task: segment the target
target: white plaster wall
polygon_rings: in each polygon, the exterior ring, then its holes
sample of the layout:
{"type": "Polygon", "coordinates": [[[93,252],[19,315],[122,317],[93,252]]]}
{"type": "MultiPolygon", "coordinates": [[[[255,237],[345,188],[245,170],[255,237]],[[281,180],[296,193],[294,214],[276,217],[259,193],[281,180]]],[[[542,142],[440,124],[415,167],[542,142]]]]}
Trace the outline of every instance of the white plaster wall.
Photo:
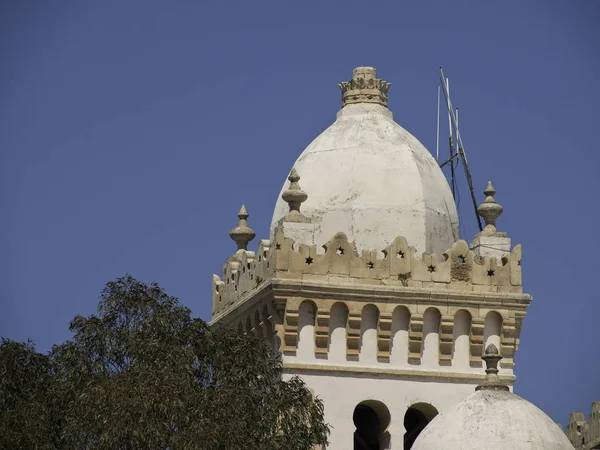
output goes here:
{"type": "MultiPolygon", "coordinates": [[[[417,139],[393,121],[391,112],[383,106],[372,104],[355,104],[344,107],[338,114],[337,120],[310,144],[300,156],[294,165],[300,176],[300,185],[309,197],[300,210],[319,224],[314,239],[319,248],[338,231],[346,233],[351,241],[355,240],[358,251],[385,248],[397,235],[403,235],[418,252],[445,252],[458,238],[456,208],[447,182],[433,157],[417,139]]],[[[289,207],[280,197],[289,184],[286,180],[283,184],[273,215],[272,228],[288,213],[289,207]]],[[[313,243],[312,233],[306,231],[306,240],[298,236],[298,242],[313,243]]]]}
{"type": "Polygon", "coordinates": [[[377,327],[379,312],[377,308],[373,305],[366,305],[362,310],[361,325],[360,345],[359,360],[360,363],[376,363],[377,359],[377,327]]]}
{"type": "Polygon", "coordinates": [[[496,311],[490,311],[486,316],[484,324],[484,350],[488,345],[493,344],[499,349],[501,348],[500,343],[500,336],[502,325],[502,317],[496,311]]]}
{"type": "Polygon", "coordinates": [[[408,352],[409,340],[408,331],[410,316],[409,310],[405,306],[400,306],[394,309],[392,316],[392,327],[390,359],[390,363],[395,366],[408,366],[408,352]]]}
{"type": "Polygon", "coordinates": [[[423,402],[431,404],[441,413],[445,411],[474,392],[475,384],[462,384],[403,380],[374,375],[358,375],[350,376],[342,373],[327,375],[312,373],[302,373],[301,376],[307,384],[324,402],[325,421],[331,425],[330,444],[326,450],[349,450],[353,448],[353,434],[355,430],[352,417],[355,407],[364,400],[373,399],[380,401],[386,405],[390,412],[391,420],[388,430],[391,436],[391,443],[390,450],[403,450],[403,436],[405,432],[403,422],[406,411],[413,404],[423,402]]]}
{"type": "Polygon", "coordinates": [[[328,360],[337,363],[346,361],[346,356],[347,340],[346,331],[348,312],[347,308],[344,303],[338,302],[332,306],[330,314],[329,339],[328,360]]]}
{"type": "Polygon", "coordinates": [[[453,340],[452,367],[463,369],[468,368],[470,363],[470,353],[469,355],[471,318],[470,314],[464,310],[459,310],[456,314],[454,319],[453,340]]]}

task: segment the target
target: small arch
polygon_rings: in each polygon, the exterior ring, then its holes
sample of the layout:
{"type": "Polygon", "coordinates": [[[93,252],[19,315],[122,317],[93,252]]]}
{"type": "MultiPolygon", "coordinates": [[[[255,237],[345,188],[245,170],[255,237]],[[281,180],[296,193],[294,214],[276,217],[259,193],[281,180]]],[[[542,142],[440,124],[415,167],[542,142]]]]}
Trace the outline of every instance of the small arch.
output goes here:
{"type": "Polygon", "coordinates": [[[391,420],[391,416],[389,410],[385,404],[380,401],[371,399],[359,403],[355,408],[353,414],[353,420],[355,427],[353,438],[354,444],[353,446],[354,450],[383,450],[389,448],[390,435],[387,431],[391,420]]]}
{"type": "Polygon", "coordinates": [[[260,338],[264,338],[264,332],[261,321],[262,322],[259,311],[257,309],[254,314],[254,327],[256,336],[260,338]]]}
{"type": "Polygon", "coordinates": [[[238,328],[237,330],[239,335],[244,334],[243,324],[242,321],[239,321],[238,324],[238,328]]]}
{"type": "Polygon", "coordinates": [[[484,345],[482,351],[483,353],[489,344],[494,344],[501,351],[501,338],[500,340],[502,325],[502,317],[497,311],[491,311],[486,314],[484,325],[484,345]]]}
{"type": "Polygon", "coordinates": [[[359,361],[373,363],[377,362],[377,329],[379,317],[379,310],[375,305],[369,304],[363,308],[361,318],[360,341],[359,361]]]}
{"type": "Polygon", "coordinates": [[[246,327],[245,331],[246,333],[250,333],[252,330],[252,322],[250,316],[247,316],[246,319],[246,327]]]}
{"type": "Polygon", "coordinates": [[[452,365],[453,367],[462,368],[470,368],[470,341],[471,319],[471,314],[465,310],[460,310],[456,312],[454,319],[453,334],[452,365]]]}
{"type": "Polygon", "coordinates": [[[391,349],[390,362],[393,364],[402,365],[408,363],[408,355],[409,341],[408,336],[410,317],[410,311],[404,306],[399,306],[392,312],[391,337],[391,349]]]}
{"type": "Polygon", "coordinates": [[[346,361],[347,335],[346,330],[348,315],[348,308],[343,302],[337,302],[332,307],[330,311],[329,337],[328,350],[328,360],[341,362],[346,361]]]}
{"type": "Polygon", "coordinates": [[[423,344],[421,364],[427,366],[439,366],[439,334],[441,318],[441,315],[438,309],[431,307],[426,310],[423,317],[423,344]]]}
{"type": "Polygon", "coordinates": [[[275,349],[273,325],[271,315],[269,314],[268,307],[265,305],[262,312],[264,334],[267,341],[274,354],[277,354],[277,349],[275,349]]]}
{"type": "Polygon", "coordinates": [[[315,324],[317,309],[316,305],[311,300],[306,300],[301,303],[299,310],[298,329],[298,334],[297,357],[304,359],[315,359],[315,324]]]}
{"type": "Polygon", "coordinates": [[[431,421],[438,414],[438,410],[432,405],[428,403],[421,402],[411,405],[406,412],[404,418],[404,426],[406,431],[404,435],[404,449],[407,450],[411,449],[417,437],[422,431],[431,421]]]}

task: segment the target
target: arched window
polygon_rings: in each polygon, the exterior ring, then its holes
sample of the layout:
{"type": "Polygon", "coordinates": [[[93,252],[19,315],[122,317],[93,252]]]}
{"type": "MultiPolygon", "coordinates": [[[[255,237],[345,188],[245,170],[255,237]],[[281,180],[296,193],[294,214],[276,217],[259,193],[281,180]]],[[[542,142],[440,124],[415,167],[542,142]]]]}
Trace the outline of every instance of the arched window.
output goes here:
{"type": "Polygon", "coordinates": [[[470,340],[471,316],[469,312],[465,310],[458,310],[454,317],[453,338],[453,343],[452,366],[457,368],[461,368],[465,369],[470,367],[470,340]]]}
{"type": "Polygon", "coordinates": [[[428,308],[425,312],[423,318],[424,322],[423,329],[423,347],[421,364],[425,366],[434,367],[439,366],[439,338],[440,320],[441,316],[439,311],[435,308],[428,308]]]}
{"type": "Polygon", "coordinates": [[[391,327],[392,336],[390,362],[397,365],[403,365],[407,363],[408,359],[408,348],[409,342],[408,337],[408,333],[410,317],[410,312],[405,306],[398,306],[394,311],[392,315],[392,322],[391,327]]]}
{"type": "Polygon", "coordinates": [[[307,360],[315,359],[315,336],[314,332],[317,307],[312,301],[306,300],[299,307],[298,334],[297,357],[307,360]]]}
{"type": "Polygon", "coordinates": [[[270,346],[273,350],[273,354],[277,354],[278,350],[274,344],[274,334],[272,320],[267,307],[266,304],[263,309],[262,315],[263,319],[263,326],[265,337],[270,346]]]}
{"type": "Polygon", "coordinates": [[[355,426],[353,450],[383,450],[389,448],[390,440],[390,436],[386,429],[389,427],[391,417],[388,409],[384,403],[376,400],[366,400],[357,405],[353,414],[353,421],[355,426]]]}
{"type": "Polygon", "coordinates": [[[250,316],[247,316],[246,319],[246,326],[245,331],[246,333],[250,333],[252,329],[252,322],[250,316]]]}
{"type": "Polygon", "coordinates": [[[484,324],[484,341],[483,352],[487,346],[493,343],[501,351],[501,340],[500,338],[502,326],[502,318],[500,314],[494,311],[490,311],[486,316],[484,324]]]}
{"type": "Polygon", "coordinates": [[[377,328],[379,316],[379,311],[376,306],[369,304],[363,308],[361,319],[360,346],[359,361],[373,363],[377,362],[377,328]]]}
{"type": "Polygon", "coordinates": [[[347,340],[346,329],[348,314],[347,306],[343,303],[339,302],[333,305],[330,311],[329,338],[328,360],[336,362],[342,362],[346,361],[346,356],[347,340]]]}
{"type": "Polygon", "coordinates": [[[410,406],[404,416],[404,426],[406,431],[404,437],[404,449],[407,450],[411,449],[414,442],[418,436],[427,425],[438,413],[437,409],[429,403],[417,403],[410,406]]]}
{"type": "Polygon", "coordinates": [[[261,322],[260,314],[258,310],[256,310],[254,316],[254,324],[255,332],[256,336],[260,338],[264,338],[264,334],[263,329],[261,322]]]}

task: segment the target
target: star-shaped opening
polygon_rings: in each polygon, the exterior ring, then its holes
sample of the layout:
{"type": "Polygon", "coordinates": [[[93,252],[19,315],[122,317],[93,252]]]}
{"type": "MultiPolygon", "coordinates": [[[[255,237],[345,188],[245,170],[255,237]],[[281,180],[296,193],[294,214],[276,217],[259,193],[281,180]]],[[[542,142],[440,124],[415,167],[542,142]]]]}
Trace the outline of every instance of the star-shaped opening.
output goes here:
{"type": "Polygon", "coordinates": [[[341,247],[339,247],[336,251],[337,254],[339,255],[343,255],[344,253],[344,249],[341,247]]]}
{"type": "Polygon", "coordinates": [[[400,251],[398,251],[396,257],[398,259],[403,259],[405,255],[404,252],[400,251]]]}
{"type": "Polygon", "coordinates": [[[309,257],[306,258],[305,261],[307,265],[311,265],[313,262],[313,258],[309,256],[309,257]]]}
{"type": "Polygon", "coordinates": [[[278,242],[276,245],[276,250],[280,250],[281,246],[278,242]]]}
{"type": "Polygon", "coordinates": [[[460,255],[459,257],[458,255],[458,262],[461,263],[465,263],[465,261],[466,261],[464,256],[460,255]]]}
{"type": "Polygon", "coordinates": [[[429,265],[427,269],[428,269],[429,272],[435,272],[436,269],[434,265],[429,265]]]}
{"type": "Polygon", "coordinates": [[[488,270],[487,272],[487,276],[494,276],[495,273],[494,270],[488,270]]]}
{"type": "Polygon", "coordinates": [[[367,265],[368,269],[373,269],[374,267],[374,263],[372,262],[368,262],[367,265]]]}

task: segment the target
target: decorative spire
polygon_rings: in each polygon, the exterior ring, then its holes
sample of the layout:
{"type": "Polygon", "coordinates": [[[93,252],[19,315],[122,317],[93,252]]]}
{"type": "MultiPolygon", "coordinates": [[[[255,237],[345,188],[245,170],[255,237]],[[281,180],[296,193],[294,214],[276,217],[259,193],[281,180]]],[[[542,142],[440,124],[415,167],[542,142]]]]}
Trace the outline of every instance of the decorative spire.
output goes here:
{"type": "Polygon", "coordinates": [[[239,222],[237,227],[231,230],[229,234],[232,240],[236,242],[238,248],[238,252],[242,250],[247,250],[247,246],[250,241],[255,237],[255,232],[248,226],[247,219],[249,215],[244,204],[241,208],[238,214],[239,222]]]}
{"type": "Polygon", "coordinates": [[[391,84],[383,80],[377,79],[376,69],[372,67],[358,67],[353,70],[352,79],[346,82],[342,82],[338,84],[342,92],[342,107],[350,104],[361,103],[365,103],[378,104],[387,107],[388,101],[387,93],[391,84]]]}
{"type": "Polygon", "coordinates": [[[485,226],[484,231],[491,232],[496,232],[496,226],[495,226],[497,218],[502,214],[503,210],[502,206],[496,203],[494,196],[496,192],[492,185],[491,181],[488,181],[487,185],[484,191],[486,198],[484,202],[477,207],[477,212],[484,220],[486,225],[485,226]]]}
{"type": "Polygon", "coordinates": [[[482,358],[485,361],[486,367],[485,371],[486,375],[484,382],[476,387],[475,391],[484,390],[492,390],[509,391],[509,388],[507,384],[501,381],[498,375],[498,366],[499,362],[502,358],[497,347],[493,344],[488,345],[482,358]]]}
{"type": "Polygon", "coordinates": [[[292,169],[288,177],[288,179],[290,182],[288,189],[283,192],[281,198],[289,204],[289,217],[293,216],[297,216],[301,215],[300,210],[301,203],[303,203],[308,197],[306,193],[301,188],[298,182],[300,178],[295,168],[292,169]]]}

